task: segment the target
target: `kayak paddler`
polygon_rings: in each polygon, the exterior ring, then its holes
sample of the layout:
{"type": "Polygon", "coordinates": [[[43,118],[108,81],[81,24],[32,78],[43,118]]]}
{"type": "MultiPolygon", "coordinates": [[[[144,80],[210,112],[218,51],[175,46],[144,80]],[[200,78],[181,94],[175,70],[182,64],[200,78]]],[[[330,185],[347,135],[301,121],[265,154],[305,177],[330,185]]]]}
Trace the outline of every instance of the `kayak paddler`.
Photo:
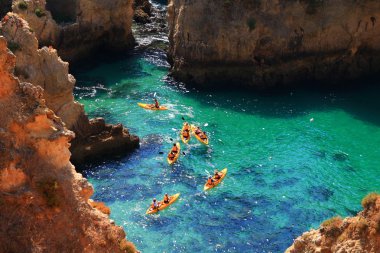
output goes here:
{"type": "Polygon", "coordinates": [[[169,159],[172,160],[175,158],[175,154],[171,151],[168,156],[169,159]]]}
{"type": "Polygon", "coordinates": [[[170,200],[170,196],[169,198],[168,193],[165,193],[163,202],[166,204],[168,204],[170,200]]]}
{"type": "Polygon", "coordinates": [[[154,198],[152,203],[151,206],[152,211],[153,210],[158,209],[159,205],[159,204],[156,200],[156,198],[154,198]]]}
{"type": "Polygon", "coordinates": [[[160,108],[159,104],[156,98],[154,98],[154,107],[158,109],[160,108]]]}
{"type": "Polygon", "coordinates": [[[215,170],[214,173],[214,179],[219,180],[221,177],[221,173],[217,170],[215,170]]]}
{"type": "Polygon", "coordinates": [[[176,153],[178,153],[178,148],[176,144],[174,142],[172,150],[170,151],[175,154],[176,153]]]}
{"type": "Polygon", "coordinates": [[[207,182],[208,185],[213,185],[214,181],[210,175],[207,182]]]}

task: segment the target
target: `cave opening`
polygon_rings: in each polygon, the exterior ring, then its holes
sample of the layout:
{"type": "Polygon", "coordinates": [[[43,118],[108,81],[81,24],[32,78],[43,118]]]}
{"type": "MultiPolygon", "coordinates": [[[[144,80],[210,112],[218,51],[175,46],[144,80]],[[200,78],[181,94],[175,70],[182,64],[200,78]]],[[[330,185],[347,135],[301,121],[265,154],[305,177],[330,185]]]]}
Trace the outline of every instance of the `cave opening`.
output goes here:
{"type": "Polygon", "coordinates": [[[0,19],[4,17],[6,14],[6,13],[11,11],[12,9],[12,0],[0,0],[0,19]]]}
{"type": "Polygon", "coordinates": [[[76,21],[78,0],[64,0],[66,1],[58,0],[47,0],[46,7],[51,13],[53,18],[58,24],[67,23],[75,23],[76,21]]]}

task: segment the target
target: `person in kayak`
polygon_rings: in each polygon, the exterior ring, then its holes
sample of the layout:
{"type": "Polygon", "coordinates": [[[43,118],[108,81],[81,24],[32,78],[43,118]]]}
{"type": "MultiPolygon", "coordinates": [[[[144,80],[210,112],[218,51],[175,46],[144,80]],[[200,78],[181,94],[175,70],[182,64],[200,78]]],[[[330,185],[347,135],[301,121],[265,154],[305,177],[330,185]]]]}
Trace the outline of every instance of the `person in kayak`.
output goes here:
{"type": "Polygon", "coordinates": [[[169,159],[172,160],[175,158],[175,153],[174,155],[173,151],[171,151],[168,156],[169,159]]]}
{"type": "Polygon", "coordinates": [[[217,170],[215,170],[214,173],[214,179],[218,180],[221,179],[221,173],[217,170]]]}
{"type": "Polygon", "coordinates": [[[213,185],[214,183],[214,181],[210,175],[207,181],[208,186],[209,185],[213,185]]]}
{"type": "Polygon", "coordinates": [[[151,205],[151,209],[154,210],[158,209],[159,205],[159,204],[154,197],[152,204],[151,205]]]}
{"type": "Polygon", "coordinates": [[[198,135],[200,135],[202,132],[199,127],[199,125],[195,131],[195,134],[198,135]]]}
{"type": "Polygon", "coordinates": [[[185,129],[183,132],[183,137],[186,139],[190,138],[189,137],[189,129],[185,129]]]}
{"type": "Polygon", "coordinates": [[[166,204],[168,204],[170,200],[170,198],[167,193],[165,193],[163,202],[166,204]]]}
{"type": "Polygon", "coordinates": [[[201,132],[201,134],[199,135],[202,140],[206,140],[207,139],[206,132],[201,132]]]}
{"type": "Polygon", "coordinates": [[[158,109],[160,108],[159,102],[158,102],[156,98],[154,98],[154,107],[158,109]]]}
{"type": "Polygon", "coordinates": [[[178,153],[178,148],[176,144],[174,142],[173,147],[171,151],[171,152],[175,154],[178,153]]]}

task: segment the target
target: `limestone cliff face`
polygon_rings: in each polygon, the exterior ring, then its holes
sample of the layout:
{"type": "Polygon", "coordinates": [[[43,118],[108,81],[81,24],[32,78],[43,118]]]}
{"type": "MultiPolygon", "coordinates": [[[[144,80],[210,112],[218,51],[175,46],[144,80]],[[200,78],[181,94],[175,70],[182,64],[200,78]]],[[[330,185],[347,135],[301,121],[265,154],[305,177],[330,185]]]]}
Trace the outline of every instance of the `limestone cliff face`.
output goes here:
{"type": "Polygon", "coordinates": [[[133,0],[69,0],[65,1],[57,0],[13,0],[13,12],[17,13],[30,24],[30,27],[34,30],[40,45],[41,46],[52,46],[58,49],[60,55],[64,60],[72,62],[87,57],[98,50],[120,51],[133,47],[134,41],[131,28],[133,13],[132,4],[133,0]]]}
{"type": "Polygon", "coordinates": [[[357,1],[333,0],[328,1],[310,0],[273,0],[269,1],[253,0],[220,1],[216,0],[205,1],[201,0],[169,0],[168,19],[170,30],[170,44],[169,57],[171,61],[173,74],[181,79],[203,84],[210,82],[240,82],[250,86],[267,87],[285,85],[299,81],[335,81],[351,79],[380,72],[380,2],[371,0],[357,1]]]}
{"type": "Polygon", "coordinates": [[[373,193],[363,199],[362,204],[365,209],[356,216],[343,219],[339,217],[333,218],[324,222],[318,230],[312,230],[303,234],[295,240],[293,245],[284,252],[286,253],[351,253],[358,252],[375,253],[380,252],[380,195],[373,193]]]}
{"type": "Polygon", "coordinates": [[[0,36],[0,171],[0,247],[0,252],[137,252],[132,243],[125,240],[125,234],[122,228],[111,224],[107,215],[93,208],[88,202],[94,188],[80,174],[76,173],[74,168],[70,162],[69,141],[74,136],[72,132],[66,129],[62,120],[46,107],[43,97],[43,89],[30,83],[19,81],[13,74],[16,61],[15,56],[8,50],[5,38],[0,36]]]}
{"type": "Polygon", "coordinates": [[[56,50],[51,47],[44,47],[38,50],[38,42],[27,22],[22,19],[16,14],[8,13],[4,19],[0,26],[3,34],[17,57],[16,62],[15,74],[23,81],[32,83],[41,86],[44,90],[44,96],[47,106],[55,112],[65,123],[67,128],[75,132],[76,137],[72,142],[71,150],[73,154],[72,161],[79,163],[101,155],[125,153],[139,146],[139,138],[129,134],[128,130],[121,125],[109,125],[101,118],[89,120],[85,113],[83,106],[74,100],[73,94],[73,90],[75,83],[75,78],[69,74],[68,63],[61,60],[58,56],[56,50]]]}

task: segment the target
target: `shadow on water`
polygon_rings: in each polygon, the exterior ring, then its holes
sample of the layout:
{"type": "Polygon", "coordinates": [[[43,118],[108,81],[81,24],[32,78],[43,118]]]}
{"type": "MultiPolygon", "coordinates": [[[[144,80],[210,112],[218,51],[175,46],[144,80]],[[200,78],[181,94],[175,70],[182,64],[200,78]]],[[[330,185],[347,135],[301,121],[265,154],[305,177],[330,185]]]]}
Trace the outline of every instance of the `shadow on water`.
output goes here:
{"type": "MultiPolygon", "coordinates": [[[[200,102],[209,107],[219,107],[225,109],[236,111],[240,113],[257,114],[263,117],[284,118],[296,117],[309,114],[312,111],[325,111],[341,109],[352,115],[356,118],[376,125],[380,125],[380,119],[379,115],[380,107],[380,88],[379,81],[369,80],[358,81],[355,83],[350,83],[345,87],[337,85],[328,88],[319,86],[304,88],[302,87],[285,89],[260,91],[254,90],[232,90],[233,84],[228,90],[224,87],[218,88],[216,91],[191,88],[190,96],[194,96],[200,102]]],[[[170,85],[178,85],[172,77],[168,77],[166,81],[170,85]]]]}

